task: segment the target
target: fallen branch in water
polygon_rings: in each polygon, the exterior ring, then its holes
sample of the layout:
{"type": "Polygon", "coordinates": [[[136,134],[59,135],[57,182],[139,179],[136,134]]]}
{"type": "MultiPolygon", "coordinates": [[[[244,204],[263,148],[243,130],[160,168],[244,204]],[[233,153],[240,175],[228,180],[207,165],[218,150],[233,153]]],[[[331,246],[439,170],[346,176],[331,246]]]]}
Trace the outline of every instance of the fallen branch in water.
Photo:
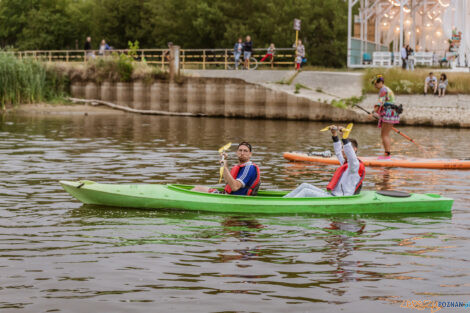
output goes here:
{"type": "Polygon", "coordinates": [[[67,98],[72,102],[75,103],[79,102],[84,103],[88,103],[94,106],[103,105],[110,107],[114,109],[122,110],[128,112],[149,115],[157,115],[178,116],[204,116],[206,115],[201,113],[177,112],[162,111],[152,110],[144,110],[136,109],[120,105],[105,101],[93,99],[67,98]]]}

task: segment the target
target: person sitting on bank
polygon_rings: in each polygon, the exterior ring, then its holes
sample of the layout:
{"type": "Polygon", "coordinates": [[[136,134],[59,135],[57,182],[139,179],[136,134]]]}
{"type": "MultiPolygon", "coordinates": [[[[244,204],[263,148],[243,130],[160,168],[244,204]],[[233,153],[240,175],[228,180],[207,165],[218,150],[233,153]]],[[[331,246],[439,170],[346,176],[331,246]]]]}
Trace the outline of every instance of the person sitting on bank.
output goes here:
{"type": "Polygon", "coordinates": [[[439,97],[444,96],[445,96],[447,85],[448,87],[448,80],[446,74],[442,73],[439,80],[438,89],[438,93],[439,97]]]}
{"type": "Polygon", "coordinates": [[[427,76],[425,80],[424,91],[424,95],[427,95],[427,92],[428,88],[432,90],[434,95],[435,93],[436,95],[437,87],[437,79],[433,74],[433,72],[430,72],[428,78],[427,76]]]}
{"type": "Polygon", "coordinates": [[[331,180],[327,186],[327,191],[324,190],[307,183],[303,183],[284,197],[289,198],[320,197],[343,196],[349,196],[360,193],[365,175],[365,166],[357,157],[357,150],[358,144],[356,140],[344,138],[340,141],[338,135],[338,130],[341,134],[343,127],[332,126],[330,129],[332,134],[334,150],[337,157],[341,165],[335,172],[331,180]]]}
{"type": "MultiPolygon", "coordinates": [[[[222,162],[224,168],[223,173],[223,177],[226,183],[224,190],[222,193],[234,195],[249,195],[254,196],[257,194],[260,184],[260,171],[258,166],[254,163],[250,161],[252,154],[252,146],[247,142],[241,142],[238,146],[237,150],[238,164],[233,167],[230,171],[227,164],[227,154],[224,153],[224,158],[222,162]]],[[[196,186],[191,190],[195,191],[209,193],[220,193],[217,189],[205,186],[196,186]]]]}
{"type": "Polygon", "coordinates": [[[260,60],[260,62],[264,62],[268,57],[272,63],[275,51],[275,47],[274,43],[271,43],[267,50],[267,52],[265,56],[260,60]]]}

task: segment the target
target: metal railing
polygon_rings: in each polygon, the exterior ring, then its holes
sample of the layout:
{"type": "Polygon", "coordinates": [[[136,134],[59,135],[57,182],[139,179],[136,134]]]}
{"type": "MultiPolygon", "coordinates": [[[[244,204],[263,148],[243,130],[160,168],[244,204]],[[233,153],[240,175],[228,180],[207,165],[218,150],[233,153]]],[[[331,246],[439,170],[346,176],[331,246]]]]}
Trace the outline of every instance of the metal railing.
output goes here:
{"type": "MultiPolygon", "coordinates": [[[[229,69],[233,63],[233,49],[180,49],[180,63],[182,69],[200,68],[205,69],[229,69]]],[[[14,52],[17,57],[22,58],[28,57],[47,62],[87,62],[88,60],[115,54],[128,54],[128,49],[115,49],[103,51],[95,50],[38,50],[20,51],[14,52]]],[[[262,57],[266,54],[266,49],[262,48],[253,49],[252,55],[258,62],[258,66],[262,66],[266,68],[270,68],[295,65],[295,48],[277,48],[273,58],[264,62],[259,62],[262,57]]],[[[134,58],[138,61],[145,61],[146,63],[160,65],[163,70],[169,63],[169,54],[168,49],[140,49],[135,51],[134,58]]],[[[240,58],[240,62],[243,63],[243,54],[240,58]]]]}

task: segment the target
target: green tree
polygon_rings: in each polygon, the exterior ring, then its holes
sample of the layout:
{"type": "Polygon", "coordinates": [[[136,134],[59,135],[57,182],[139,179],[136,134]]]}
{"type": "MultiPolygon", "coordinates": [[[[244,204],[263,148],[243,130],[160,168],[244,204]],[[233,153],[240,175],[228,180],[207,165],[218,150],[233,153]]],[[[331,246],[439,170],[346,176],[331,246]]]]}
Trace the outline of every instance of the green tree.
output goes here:
{"type": "Polygon", "coordinates": [[[37,1],[31,0],[4,0],[0,2],[0,43],[2,47],[9,46],[13,46],[17,44],[18,39],[18,35],[21,34],[22,30],[25,26],[28,20],[28,15],[31,10],[34,6],[37,1]]]}
{"type": "Polygon", "coordinates": [[[26,50],[53,49],[59,47],[63,48],[70,47],[73,40],[73,29],[70,24],[70,18],[66,11],[69,4],[69,0],[40,0],[28,13],[26,22],[19,37],[18,48],[26,50]]]}
{"type": "Polygon", "coordinates": [[[21,49],[73,49],[77,46],[82,49],[86,37],[91,35],[93,48],[97,49],[101,39],[105,39],[112,47],[126,49],[128,42],[138,40],[142,48],[164,48],[170,40],[184,48],[232,48],[237,38],[251,35],[255,48],[266,48],[272,41],[278,47],[291,47],[295,39],[293,24],[294,17],[303,20],[300,36],[304,43],[309,64],[340,67],[345,65],[347,30],[347,3],[343,0],[239,0],[235,1],[217,0],[31,0],[0,0],[0,46],[12,45],[21,49]]]}

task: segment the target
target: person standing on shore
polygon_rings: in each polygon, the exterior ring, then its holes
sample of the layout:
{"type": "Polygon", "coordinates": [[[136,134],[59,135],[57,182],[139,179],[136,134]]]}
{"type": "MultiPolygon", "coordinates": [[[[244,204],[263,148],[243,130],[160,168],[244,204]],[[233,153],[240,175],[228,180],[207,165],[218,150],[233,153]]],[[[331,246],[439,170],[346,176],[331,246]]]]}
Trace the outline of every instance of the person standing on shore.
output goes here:
{"type": "Polygon", "coordinates": [[[374,112],[371,114],[378,119],[378,127],[381,128],[381,136],[383,145],[385,150],[384,156],[379,156],[379,159],[390,159],[391,151],[391,143],[390,132],[395,124],[399,123],[400,118],[398,113],[401,113],[399,109],[395,104],[395,97],[393,91],[388,87],[384,83],[384,79],[382,75],[377,75],[372,82],[374,84],[375,88],[379,90],[379,98],[378,102],[374,107],[374,112]]]}
{"type": "Polygon", "coordinates": [[[238,66],[241,54],[242,54],[243,50],[243,44],[241,36],[235,44],[234,47],[234,55],[235,69],[238,70],[238,66]]]}
{"type": "Polygon", "coordinates": [[[414,71],[414,51],[408,44],[407,47],[407,60],[406,69],[409,70],[414,71]]]}
{"type": "Polygon", "coordinates": [[[106,51],[110,50],[110,46],[108,45],[104,39],[101,42],[99,50],[99,54],[100,56],[104,56],[106,55],[106,51]]]}
{"type": "Polygon", "coordinates": [[[401,49],[402,68],[402,69],[406,69],[407,67],[408,52],[407,51],[407,45],[404,45],[401,49]]]}
{"type": "Polygon", "coordinates": [[[298,42],[293,45],[296,49],[296,69],[299,69],[300,71],[300,68],[305,61],[303,60],[307,60],[305,58],[305,48],[300,39],[299,38],[298,42]],[[301,61],[299,66],[297,66],[297,61],[299,57],[301,61]]]}
{"type": "Polygon", "coordinates": [[[85,46],[84,44],[84,49],[86,52],[87,59],[89,57],[94,58],[94,52],[92,50],[91,42],[91,38],[89,35],[86,39],[85,46]]]}
{"type": "Polygon", "coordinates": [[[244,56],[244,66],[248,71],[250,64],[250,60],[252,52],[253,44],[251,40],[251,38],[248,34],[248,36],[246,36],[246,40],[243,44],[244,56]]]}

